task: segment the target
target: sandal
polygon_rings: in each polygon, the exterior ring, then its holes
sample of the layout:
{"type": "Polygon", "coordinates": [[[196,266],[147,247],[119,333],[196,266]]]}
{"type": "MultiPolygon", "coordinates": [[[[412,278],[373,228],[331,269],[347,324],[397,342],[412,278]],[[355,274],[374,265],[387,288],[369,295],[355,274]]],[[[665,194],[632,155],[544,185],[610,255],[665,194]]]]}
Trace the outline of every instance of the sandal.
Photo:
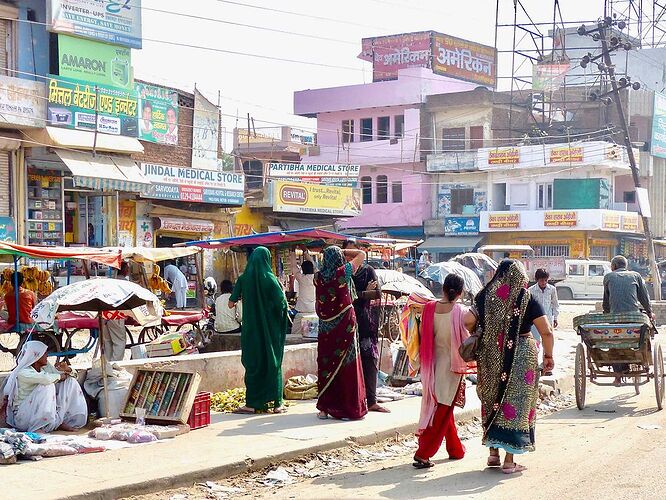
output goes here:
{"type": "Polygon", "coordinates": [[[518,464],[514,462],[508,467],[507,467],[505,463],[502,467],[502,472],[505,474],[509,474],[520,473],[527,470],[527,467],[518,464]]]}
{"type": "Polygon", "coordinates": [[[286,407],[282,406],[273,409],[272,412],[274,414],[283,414],[287,412],[287,411],[286,407]]]}
{"type": "Polygon", "coordinates": [[[497,467],[501,466],[501,462],[500,457],[499,455],[490,455],[488,458],[487,462],[487,466],[490,467],[497,467]]]}
{"type": "Polygon", "coordinates": [[[368,411],[384,413],[391,413],[389,409],[376,403],[372,407],[368,408],[368,411]]]}
{"type": "Polygon", "coordinates": [[[326,413],[321,411],[317,414],[317,418],[322,419],[320,420],[325,420],[329,419],[329,415],[326,413]]]}
{"type": "Polygon", "coordinates": [[[237,414],[245,414],[243,415],[251,414],[255,414],[256,410],[252,408],[245,406],[243,406],[233,411],[232,413],[237,414]]]}
{"type": "Polygon", "coordinates": [[[421,459],[414,455],[413,459],[414,461],[412,465],[417,469],[424,469],[434,467],[435,464],[429,460],[425,460],[421,459]]]}

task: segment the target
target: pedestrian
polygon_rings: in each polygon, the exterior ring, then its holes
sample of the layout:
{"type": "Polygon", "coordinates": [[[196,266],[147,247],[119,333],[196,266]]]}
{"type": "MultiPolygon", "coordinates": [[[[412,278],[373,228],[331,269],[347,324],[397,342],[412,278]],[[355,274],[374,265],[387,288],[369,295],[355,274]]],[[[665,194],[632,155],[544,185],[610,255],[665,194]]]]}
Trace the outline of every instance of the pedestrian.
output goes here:
{"type": "Polygon", "coordinates": [[[296,314],[293,319],[293,323],[291,333],[297,335],[303,335],[302,324],[302,317],[305,315],[312,315],[316,314],[315,299],[314,272],[314,264],[307,248],[303,248],[303,261],[299,269],[296,260],[296,256],[295,252],[291,252],[290,257],[290,265],[297,287],[297,300],[294,307],[296,314]]]}
{"type": "MultiPolygon", "coordinates": [[[[388,409],[377,402],[376,394],[378,374],[379,357],[378,340],[379,318],[379,307],[372,307],[372,301],[381,298],[381,291],[375,269],[364,261],[353,274],[352,278],[357,297],[353,302],[358,328],[359,346],[365,386],[368,411],[391,413],[388,409]]],[[[343,246],[344,249],[358,249],[353,240],[346,240],[343,246]]],[[[352,259],[352,254],[347,254],[347,260],[352,259]]]]}
{"type": "Polygon", "coordinates": [[[182,309],[186,307],[187,293],[188,286],[187,279],[181,270],[177,267],[173,261],[170,261],[166,266],[164,270],[163,276],[171,285],[171,289],[175,296],[177,309],[182,309]]]}
{"type": "Polygon", "coordinates": [[[234,284],[229,280],[223,280],[221,284],[221,295],[215,301],[215,316],[214,327],[216,332],[221,333],[239,333],[241,329],[242,307],[241,302],[237,302],[234,306],[230,307],[229,302],[234,289],[234,284]]]}
{"type": "MultiPolygon", "coordinates": [[[[536,283],[529,288],[530,293],[533,298],[537,300],[542,307],[545,314],[554,329],[558,327],[559,305],[556,287],[548,283],[549,278],[549,274],[547,270],[541,268],[536,270],[535,275],[536,283]]],[[[536,341],[539,352],[541,355],[541,338],[536,327],[533,325],[531,329],[532,334],[536,341]]],[[[552,371],[543,371],[544,376],[552,376],[552,371]]]]}
{"type": "Polygon", "coordinates": [[[352,276],[365,260],[365,252],[351,249],[343,250],[336,246],[331,246],[324,249],[322,267],[315,277],[315,283],[317,300],[316,307],[319,318],[318,347],[317,359],[319,396],[317,401],[318,417],[324,419],[331,417],[341,419],[361,419],[367,414],[366,395],[361,360],[359,354],[357,322],[353,306],[352,292],[353,288],[352,276]],[[352,257],[350,262],[345,262],[345,255],[352,257]]]}
{"type": "Polygon", "coordinates": [[[459,353],[459,347],[469,334],[464,325],[463,318],[468,309],[458,303],[463,293],[464,281],[462,277],[452,273],[446,276],[443,285],[443,295],[441,299],[427,302],[423,308],[418,335],[420,344],[416,358],[411,360],[411,367],[419,367],[423,390],[420,419],[417,432],[419,445],[414,457],[413,466],[417,468],[428,468],[434,465],[430,459],[438,452],[443,440],[446,440],[446,449],[450,459],[462,459],[466,451],[458,436],[454,416],[454,406],[464,407],[466,385],[464,375],[476,372],[476,364],[463,361],[459,353]]]}
{"type": "Polygon", "coordinates": [[[487,466],[502,466],[502,472],[509,474],[523,471],[527,468],[514,462],[514,455],[535,450],[535,438],[536,406],[538,399],[538,362],[536,342],[529,331],[534,324],[543,340],[544,352],[544,370],[551,372],[554,366],[553,353],[554,340],[551,327],[539,302],[533,298],[527,289],[528,279],[524,266],[519,261],[507,259],[502,261],[492,279],[476,296],[472,310],[465,314],[465,326],[472,332],[478,325],[482,331],[477,353],[478,382],[477,391],[481,404],[481,414],[483,430],[482,443],[490,449],[487,466]],[[500,459],[499,449],[504,449],[506,453],[503,465],[500,459]]]}
{"type": "Polygon", "coordinates": [[[228,308],[234,308],[239,300],[243,300],[241,335],[241,361],[245,369],[246,404],[234,413],[251,414],[269,409],[274,413],[284,413],[286,409],[282,407],[283,389],[282,364],[285,340],[288,327],[287,308],[287,301],[281,286],[271,268],[271,257],[269,249],[259,246],[250,255],[245,271],[238,279],[228,302],[228,308]]]}

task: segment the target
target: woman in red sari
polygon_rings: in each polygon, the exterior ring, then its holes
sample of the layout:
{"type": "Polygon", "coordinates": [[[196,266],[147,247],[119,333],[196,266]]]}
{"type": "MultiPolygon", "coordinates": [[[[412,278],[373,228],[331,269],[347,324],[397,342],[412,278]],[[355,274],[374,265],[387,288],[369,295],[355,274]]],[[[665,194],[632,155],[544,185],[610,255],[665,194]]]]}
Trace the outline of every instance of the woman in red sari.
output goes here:
{"type": "Polygon", "coordinates": [[[315,277],[316,297],[316,311],[319,318],[318,349],[318,376],[319,396],[317,404],[318,418],[357,419],[363,418],[368,412],[361,361],[359,354],[357,324],[353,306],[353,287],[351,283],[352,275],[365,261],[365,252],[358,250],[342,250],[335,245],[324,249],[322,267],[315,277]],[[350,262],[346,262],[345,254],[353,258],[350,262]]]}

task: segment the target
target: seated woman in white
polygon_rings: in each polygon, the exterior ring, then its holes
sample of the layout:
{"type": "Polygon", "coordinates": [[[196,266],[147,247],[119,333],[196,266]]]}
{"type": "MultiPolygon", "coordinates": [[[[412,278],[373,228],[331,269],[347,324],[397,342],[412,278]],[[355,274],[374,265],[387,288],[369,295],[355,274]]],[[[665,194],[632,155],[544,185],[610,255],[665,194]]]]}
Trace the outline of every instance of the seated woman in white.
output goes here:
{"type": "Polygon", "coordinates": [[[39,341],[28,341],[24,345],[17,359],[17,365],[9,375],[3,391],[8,400],[7,409],[7,424],[20,431],[47,433],[57,429],[69,431],[83,427],[87,421],[87,407],[82,390],[76,379],[76,372],[63,362],[52,366],[47,359],[47,345],[39,341]]]}

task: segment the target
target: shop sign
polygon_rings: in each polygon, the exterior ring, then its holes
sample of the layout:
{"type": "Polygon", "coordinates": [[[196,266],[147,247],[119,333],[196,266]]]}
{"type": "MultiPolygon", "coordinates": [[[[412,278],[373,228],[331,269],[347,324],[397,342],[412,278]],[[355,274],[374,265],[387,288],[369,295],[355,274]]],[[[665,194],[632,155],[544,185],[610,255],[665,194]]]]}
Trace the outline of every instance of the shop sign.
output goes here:
{"type": "Polygon", "coordinates": [[[360,165],[334,164],[305,164],[283,163],[268,163],[268,176],[271,178],[277,178],[294,182],[299,182],[338,186],[357,187],[360,170],[360,165]]]}
{"type": "Polygon", "coordinates": [[[31,127],[44,127],[46,120],[45,85],[39,82],[4,76],[0,76],[0,123],[31,127]]]}
{"type": "Polygon", "coordinates": [[[533,65],[532,84],[532,89],[535,91],[556,91],[564,84],[566,76],[571,67],[570,62],[566,61],[567,62],[555,63],[540,63],[533,65]]]}
{"type": "Polygon", "coordinates": [[[446,217],[444,227],[445,235],[449,236],[468,235],[479,235],[479,227],[480,217],[446,217]]]}
{"type": "Polygon", "coordinates": [[[601,226],[602,230],[619,230],[621,226],[621,218],[620,214],[616,213],[611,213],[604,212],[602,215],[602,222],[601,226]]]}
{"type": "Polygon", "coordinates": [[[153,220],[150,216],[149,211],[148,202],[142,201],[137,201],[135,204],[136,218],[136,244],[140,247],[153,247],[154,234],[153,220]]]}
{"type": "Polygon", "coordinates": [[[489,213],[488,218],[488,228],[499,229],[516,228],[516,229],[520,227],[520,213],[489,213]]]}
{"type": "Polygon", "coordinates": [[[410,67],[430,67],[431,53],[431,31],[419,32],[362,39],[362,53],[360,57],[373,63],[373,81],[395,80],[398,76],[398,70],[410,67]]]}
{"type": "Polygon", "coordinates": [[[49,75],[48,98],[48,121],[50,125],[76,129],[94,131],[115,135],[121,135],[131,137],[137,137],[138,130],[137,123],[138,109],[136,92],[108,86],[93,84],[59,76],[49,75]]]}
{"type": "Polygon", "coordinates": [[[187,232],[205,234],[211,233],[214,228],[214,224],[209,221],[203,221],[191,219],[184,219],[160,217],[160,230],[164,231],[181,232],[187,232]]]}
{"type": "Polygon", "coordinates": [[[140,83],[136,83],[135,88],[138,99],[139,115],[139,139],[150,142],[169,145],[178,145],[178,118],[179,114],[178,97],[178,92],[172,89],[140,83]]]}
{"type": "Polygon", "coordinates": [[[348,187],[330,186],[300,183],[294,183],[286,181],[274,181],[273,208],[275,212],[304,213],[344,216],[352,216],[359,215],[361,211],[361,203],[360,190],[348,187]]]}
{"type": "Polygon", "coordinates": [[[118,245],[122,247],[134,247],[136,238],[136,206],[135,202],[127,200],[123,200],[118,202],[118,245]]]}
{"type": "Polygon", "coordinates": [[[497,52],[495,48],[470,41],[442,34],[434,34],[433,41],[433,56],[432,67],[434,73],[450,77],[468,81],[491,87],[496,87],[497,52]]]}
{"type": "Polygon", "coordinates": [[[137,49],[142,48],[141,5],[141,0],[47,0],[46,4],[47,20],[46,24],[52,32],[69,34],[113,44],[121,45],[137,49]]]}
{"type": "Polygon", "coordinates": [[[550,163],[576,163],[583,162],[584,158],[584,149],[581,145],[577,147],[553,147],[550,151],[550,163]]]}
{"type": "Polygon", "coordinates": [[[13,218],[9,217],[0,217],[0,242],[8,242],[12,243],[16,242],[16,226],[13,218]]]}
{"type": "Polygon", "coordinates": [[[549,211],[544,213],[544,227],[575,227],[577,224],[577,211],[549,211]]]}
{"type": "Polygon", "coordinates": [[[654,95],[654,105],[651,142],[651,155],[662,158],[666,158],[666,95],[661,93],[655,92],[654,95]]]}
{"type": "Polygon", "coordinates": [[[151,181],[152,185],[148,193],[141,196],[149,198],[191,202],[196,203],[212,203],[226,205],[242,205],[244,198],[244,175],[236,173],[203,169],[160,165],[148,163],[142,163],[141,167],[144,175],[151,181]]]}
{"type": "Polygon", "coordinates": [[[290,128],[290,138],[291,142],[303,145],[315,145],[315,137],[314,133],[310,132],[300,129],[294,128],[290,128]]]}
{"type": "Polygon", "coordinates": [[[282,129],[279,127],[270,127],[268,128],[262,128],[255,130],[254,129],[249,131],[245,128],[241,128],[237,129],[237,137],[238,147],[246,146],[249,144],[261,144],[279,142],[282,138],[282,129]]]}
{"type": "Polygon", "coordinates": [[[629,232],[637,232],[639,228],[639,219],[638,214],[626,214],[622,216],[622,223],[621,230],[629,232]]]}
{"type": "Polygon", "coordinates": [[[218,150],[219,122],[220,116],[218,107],[206,99],[199,91],[195,89],[192,141],[192,167],[197,168],[212,169],[216,169],[218,165],[218,150]]]}
{"type": "Polygon", "coordinates": [[[64,77],[121,88],[128,90],[132,89],[132,77],[131,50],[128,48],[65,35],[58,35],[59,69],[59,75],[64,77]]]}
{"type": "Polygon", "coordinates": [[[520,148],[496,148],[488,152],[488,164],[493,165],[511,164],[515,164],[520,162],[520,148]]]}

